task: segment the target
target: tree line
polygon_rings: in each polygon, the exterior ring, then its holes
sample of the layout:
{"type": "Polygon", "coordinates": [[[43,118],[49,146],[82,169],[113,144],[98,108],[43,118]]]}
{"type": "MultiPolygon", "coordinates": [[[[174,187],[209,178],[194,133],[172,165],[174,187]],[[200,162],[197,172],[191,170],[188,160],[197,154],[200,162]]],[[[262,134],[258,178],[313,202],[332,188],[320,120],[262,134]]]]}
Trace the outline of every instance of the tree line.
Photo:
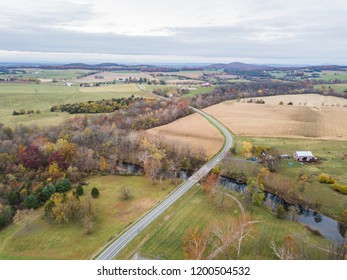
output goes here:
{"type": "Polygon", "coordinates": [[[46,203],[54,193],[65,192],[68,188],[61,187],[62,182],[71,183],[70,188],[80,184],[88,176],[94,174],[118,174],[124,162],[141,166],[146,176],[155,182],[160,181],[165,178],[175,179],[180,170],[193,170],[205,162],[206,156],[202,151],[198,154],[194,154],[185,146],[177,142],[169,145],[168,140],[160,137],[152,137],[143,130],[167,123],[191,113],[187,102],[178,100],[171,101],[138,99],[132,101],[126,108],[122,108],[113,113],[87,116],[75,116],[58,125],[47,128],[43,127],[19,125],[13,129],[0,123],[0,228],[10,223],[16,210],[38,207],[46,203]]]}

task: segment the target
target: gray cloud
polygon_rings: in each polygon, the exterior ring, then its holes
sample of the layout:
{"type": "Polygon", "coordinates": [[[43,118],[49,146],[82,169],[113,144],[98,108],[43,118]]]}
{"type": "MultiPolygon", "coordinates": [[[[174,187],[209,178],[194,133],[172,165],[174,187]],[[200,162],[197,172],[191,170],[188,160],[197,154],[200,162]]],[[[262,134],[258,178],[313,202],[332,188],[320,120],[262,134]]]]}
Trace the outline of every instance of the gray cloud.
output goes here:
{"type": "MultiPolygon", "coordinates": [[[[309,13],[306,6],[301,9],[292,5],[288,11],[282,8],[284,2],[278,1],[261,1],[245,0],[236,4],[235,9],[240,8],[240,17],[238,22],[222,25],[210,25],[198,27],[164,27],[159,24],[158,29],[165,28],[170,36],[133,36],[102,32],[92,33],[68,30],[72,25],[77,26],[101,16],[90,4],[79,4],[68,1],[61,2],[57,5],[45,0],[43,7],[37,7],[32,11],[10,7],[4,14],[0,27],[1,40],[0,49],[11,51],[51,52],[66,53],[92,53],[130,55],[144,55],[214,57],[236,57],[273,59],[302,61],[302,63],[315,60],[324,63],[332,61],[347,64],[347,58],[345,52],[347,45],[347,38],[342,34],[347,23],[347,19],[342,8],[347,6],[344,1],[332,0],[335,4],[323,0],[324,4],[311,0],[307,0],[315,4],[309,13]],[[327,3],[332,6],[327,13],[327,3]]],[[[212,22],[220,15],[212,8],[210,16],[212,22]]],[[[206,8],[212,5],[210,0],[203,0],[200,7],[206,8]]],[[[193,16],[201,19],[209,11],[203,10],[193,16]]],[[[227,5],[228,1],[220,0],[218,9],[224,9],[222,4],[227,5]]],[[[300,3],[298,0],[292,1],[300,3]]]]}

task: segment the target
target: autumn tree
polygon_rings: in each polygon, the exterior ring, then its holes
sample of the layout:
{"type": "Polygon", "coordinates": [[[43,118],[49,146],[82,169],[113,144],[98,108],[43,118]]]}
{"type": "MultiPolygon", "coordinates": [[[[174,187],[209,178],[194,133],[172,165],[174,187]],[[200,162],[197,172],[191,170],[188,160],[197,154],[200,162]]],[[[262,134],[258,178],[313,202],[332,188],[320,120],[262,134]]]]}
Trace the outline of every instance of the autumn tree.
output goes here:
{"type": "Polygon", "coordinates": [[[204,184],[204,193],[207,195],[211,194],[213,188],[218,185],[219,181],[219,177],[218,175],[214,173],[210,173],[206,180],[204,184]]]}
{"type": "Polygon", "coordinates": [[[275,242],[271,241],[271,247],[273,251],[273,252],[279,259],[284,260],[290,260],[299,259],[302,255],[299,247],[295,241],[291,236],[288,236],[284,237],[280,245],[279,246],[275,244],[275,242]]]}
{"type": "Polygon", "coordinates": [[[252,155],[251,151],[252,149],[252,144],[249,142],[244,141],[242,144],[243,144],[242,154],[246,157],[248,157],[252,155]]]}
{"type": "Polygon", "coordinates": [[[195,228],[188,228],[183,238],[183,247],[184,259],[191,260],[200,260],[205,259],[205,254],[207,249],[208,241],[208,234],[206,231],[202,232],[200,231],[198,226],[193,227],[195,228]]]}
{"type": "Polygon", "coordinates": [[[99,167],[102,172],[105,172],[109,170],[109,165],[104,157],[100,157],[99,163],[99,167]]]}

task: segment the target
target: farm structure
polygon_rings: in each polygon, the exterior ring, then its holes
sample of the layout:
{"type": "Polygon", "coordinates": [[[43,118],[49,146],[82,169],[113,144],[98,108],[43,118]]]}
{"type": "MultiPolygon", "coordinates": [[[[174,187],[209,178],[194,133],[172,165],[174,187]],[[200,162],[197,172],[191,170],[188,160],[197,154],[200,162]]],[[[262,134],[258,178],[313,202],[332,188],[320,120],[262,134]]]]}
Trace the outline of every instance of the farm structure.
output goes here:
{"type": "Polygon", "coordinates": [[[317,160],[317,158],[313,155],[311,151],[297,151],[294,153],[294,157],[297,161],[304,162],[312,162],[317,160]]]}

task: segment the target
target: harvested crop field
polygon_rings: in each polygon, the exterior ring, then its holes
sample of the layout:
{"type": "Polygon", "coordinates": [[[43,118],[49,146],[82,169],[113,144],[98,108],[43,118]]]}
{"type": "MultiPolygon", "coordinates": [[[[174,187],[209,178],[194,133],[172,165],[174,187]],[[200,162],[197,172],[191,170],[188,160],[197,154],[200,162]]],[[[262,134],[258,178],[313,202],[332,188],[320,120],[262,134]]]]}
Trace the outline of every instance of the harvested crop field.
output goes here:
{"type": "Polygon", "coordinates": [[[347,140],[347,127],[346,123],[347,115],[347,108],[342,106],[343,103],[347,104],[347,100],[340,98],[336,98],[341,107],[333,106],[320,106],[315,104],[322,103],[322,98],[327,98],[319,95],[307,95],[301,96],[297,95],[291,96],[279,96],[262,98],[267,104],[261,104],[247,103],[228,101],[206,108],[205,111],[215,117],[227,126],[235,135],[269,137],[304,138],[331,140],[347,140]],[[311,105],[302,106],[277,105],[279,100],[285,103],[291,101],[296,104],[304,101],[311,105]]]}
{"type": "Polygon", "coordinates": [[[222,136],[218,130],[199,114],[196,113],[177,120],[169,124],[150,129],[147,132],[154,136],[158,136],[166,138],[169,143],[187,145],[191,147],[194,152],[198,153],[201,148],[204,150],[207,156],[211,157],[217,153],[223,145],[224,140],[222,136]]]}

